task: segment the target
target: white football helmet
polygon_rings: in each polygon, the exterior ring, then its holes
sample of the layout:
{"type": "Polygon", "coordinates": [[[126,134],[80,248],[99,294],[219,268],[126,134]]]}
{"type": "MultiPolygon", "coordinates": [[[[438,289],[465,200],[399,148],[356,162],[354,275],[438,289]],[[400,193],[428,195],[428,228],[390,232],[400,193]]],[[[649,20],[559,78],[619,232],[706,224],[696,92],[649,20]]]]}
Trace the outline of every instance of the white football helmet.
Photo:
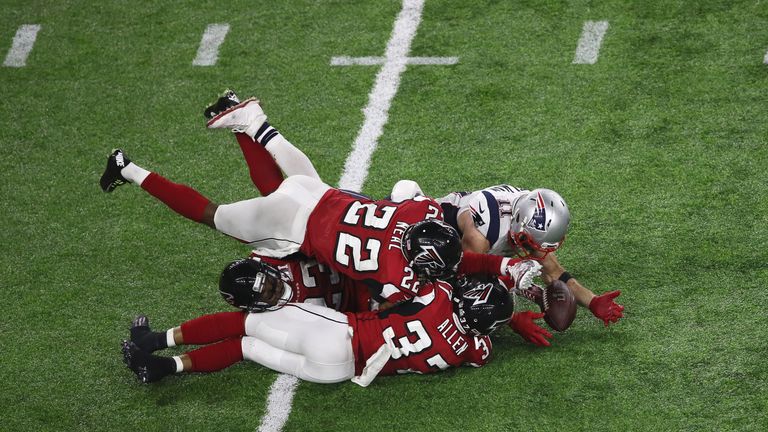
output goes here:
{"type": "Polygon", "coordinates": [[[517,200],[513,205],[511,219],[511,224],[507,240],[515,255],[527,258],[540,259],[547,254],[558,249],[564,240],[569,226],[570,214],[567,204],[559,194],[549,189],[535,189],[517,200]],[[540,253],[534,255],[535,251],[540,253]]]}

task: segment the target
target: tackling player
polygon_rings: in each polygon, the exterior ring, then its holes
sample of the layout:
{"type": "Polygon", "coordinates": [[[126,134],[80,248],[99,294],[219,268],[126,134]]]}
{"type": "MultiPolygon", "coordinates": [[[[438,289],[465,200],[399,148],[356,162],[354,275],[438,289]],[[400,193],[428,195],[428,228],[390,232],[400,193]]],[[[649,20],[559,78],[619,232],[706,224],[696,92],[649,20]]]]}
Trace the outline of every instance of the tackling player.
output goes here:
{"type": "MultiPolygon", "coordinates": [[[[367,386],[376,376],[410,372],[429,373],[460,365],[482,366],[488,361],[492,347],[489,334],[509,321],[514,309],[514,298],[498,281],[484,282],[463,279],[454,287],[443,281],[427,282],[421,285],[416,296],[385,311],[354,313],[343,313],[317,305],[290,303],[259,308],[263,313],[225,312],[201,316],[164,332],[151,332],[147,318],[141,315],[135,319],[131,329],[131,340],[122,342],[125,362],[142,383],[153,382],[173,373],[218,371],[244,359],[254,361],[279,372],[290,374],[311,382],[332,383],[351,379],[359,385],[367,386]],[[205,346],[178,356],[166,357],[151,354],[167,347],[191,344],[205,346]]],[[[222,274],[222,281],[228,281],[233,266],[242,266],[242,262],[233,262],[222,274]]],[[[272,277],[271,286],[281,282],[272,277]]],[[[231,299],[236,305],[241,299],[231,299]]],[[[250,304],[239,304],[246,309],[250,304]]]]}
{"type": "MultiPolygon", "coordinates": [[[[319,306],[334,305],[334,309],[343,312],[368,312],[370,297],[361,283],[340,275],[334,280],[333,273],[328,277],[323,277],[322,271],[308,278],[310,272],[304,270],[313,268],[304,266],[307,261],[291,260],[280,261],[253,256],[228,264],[219,280],[219,290],[223,298],[231,305],[252,313],[274,310],[287,303],[311,303],[319,306]],[[295,270],[298,265],[301,269],[298,273],[295,270]]],[[[540,346],[550,346],[548,339],[553,335],[537,325],[534,320],[544,317],[544,313],[535,313],[531,311],[521,311],[513,314],[509,326],[525,340],[540,346]]],[[[509,291],[524,292],[538,274],[523,263],[513,266],[513,276],[500,279],[509,291]]],[[[389,304],[376,308],[380,311],[387,309],[393,305],[389,304]]],[[[318,264],[318,271],[325,267],[318,264]]]]}

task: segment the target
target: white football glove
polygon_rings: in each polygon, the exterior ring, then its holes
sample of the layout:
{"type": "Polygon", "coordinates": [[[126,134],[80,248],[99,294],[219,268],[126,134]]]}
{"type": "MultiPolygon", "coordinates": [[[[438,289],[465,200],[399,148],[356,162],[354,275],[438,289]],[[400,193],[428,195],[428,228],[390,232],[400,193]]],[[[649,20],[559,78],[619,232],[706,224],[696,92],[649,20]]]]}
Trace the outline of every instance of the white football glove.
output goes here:
{"type": "Polygon", "coordinates": [[[424,195],[420,187],[415,181],[409,180],[399,180],[393,187],[390,197],[391,201],[398,203],[415,197],[424,195]]]}
{"type": "Polygon", "coordinates": [[[515,284],[515,288],[521,290],[527,290],[532,284],[534,279],[540,275],[542,266],[538,261],[532,260],[525,260],[519,262],[512,266],[507,266],[506,271],[507,275],[511,277],[515,284]]]}

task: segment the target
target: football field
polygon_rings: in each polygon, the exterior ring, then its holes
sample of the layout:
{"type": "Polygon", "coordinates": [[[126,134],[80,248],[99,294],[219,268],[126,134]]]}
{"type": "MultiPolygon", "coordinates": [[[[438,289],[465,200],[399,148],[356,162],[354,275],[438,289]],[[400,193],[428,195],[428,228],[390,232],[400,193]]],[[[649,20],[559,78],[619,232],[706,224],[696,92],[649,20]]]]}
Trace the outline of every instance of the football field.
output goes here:
{"type": "Polygon", "coordinates": [[[0,11],[0,212],[3,216],[0,321],[0,430],[375,431],[766,431],[768,421],[768,2],[755,0],[595,1],[459,0],[131,1],[5,1],[0,11]],[[569,204],[573,223],[558,258],[574,277],[597,294],[620,289],[626,317],[607,328],[582,307],[569,331],[555,335],[548,349],[527,344],[507,327],[493,334],[493,360],[485,368],[459,368],[438,374],[379,377],[366,389],[349,382],[331,385],[300,382],[245,361],[219,373],[176,376],[142,386],[123,364],[120,345],[135,314],[147,314],[155,328],[165,329],[205,313],[230,310],[217,291],[218,274],[227,263],[250,253],[246,246],[178,216],[138,187],[126,186],[106,195],[97,185],[110,150],[119,147],[138,165],[195,188],[220,204],[257,196],[236,142],[228,132],[206,130],[202,111],[226,87],[261,99],[271,124],[311,158],[324,181],[383,198],[398,179],[414,179],[430,197],[503,183],[526,188],[546,187],[559,192],[569,204]]]}

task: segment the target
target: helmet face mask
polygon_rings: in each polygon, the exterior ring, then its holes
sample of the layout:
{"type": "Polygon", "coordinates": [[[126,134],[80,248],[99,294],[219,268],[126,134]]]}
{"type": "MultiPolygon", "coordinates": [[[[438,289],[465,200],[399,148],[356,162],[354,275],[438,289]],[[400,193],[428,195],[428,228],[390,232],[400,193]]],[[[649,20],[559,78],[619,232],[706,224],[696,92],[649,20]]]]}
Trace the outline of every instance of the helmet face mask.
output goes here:
{"type": "Polygon", "coordinates": [[[511,255],[521,258],[536,260],[542,260],[548,254],[558,249],[564,240],[565,238],[555,246],[545,247],[535,243],[530,235],[524,231],[514,233],[510,231],[508,234],[508,242],[511,249],[511,255]]]}
{"type": "Polygon", "coordinates": [[[527,195],[520,198],[514,203],[511,224],[507,239],[513,254],[523,258],[542,259],[549,253],[558,249],[564,240],[570,223],[570,212],[565,202],[560,195],[550,189],[535,189],[527,195]]]}
{"type": "Polygon", "coordinates": [[[402,253],[409,265],[419,277],[430,279],[440,279],[454,276],[457,270],[463,254],[461,246],[461,241],[457,231],[445,222],[437,219],[429,219],[410,225],[404,232],[401,245],[402,253]]]}
{"type": "Polygon", "coordinates": [[[260,312],[278,309],[290,300],[292,295],[291,285],[283,277],[279,270],[272,266],[255,259],[248,258],[232,262],[222,272],[219,283],[219,290],[223,298],[231,305],[250,312],[260,312]]]}

